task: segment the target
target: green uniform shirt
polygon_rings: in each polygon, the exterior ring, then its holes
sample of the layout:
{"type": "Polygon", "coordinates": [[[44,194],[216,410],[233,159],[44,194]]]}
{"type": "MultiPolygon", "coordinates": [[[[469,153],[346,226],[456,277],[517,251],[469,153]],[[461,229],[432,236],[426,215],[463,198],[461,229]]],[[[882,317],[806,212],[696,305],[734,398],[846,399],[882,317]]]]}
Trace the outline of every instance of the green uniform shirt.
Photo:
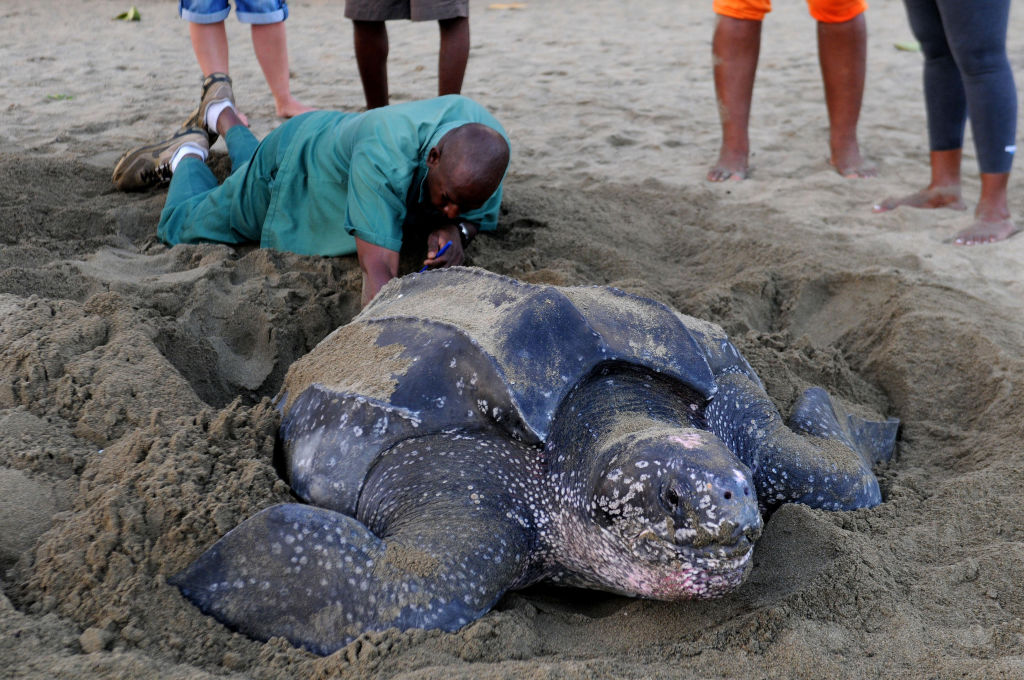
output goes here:
{"type": "MultiPolygon", "coordinates": [[[[306,114],[281,125],[261,144],[253,161],[265,167],[269,159],[259,157],[271,152],[276,159],[272,173],[253,173],[252,180],[263,174],[269,184],[269,205],[259,233],[261,247],[313,255],[337,255],[355,253],[355,236],[377,246],[397,251],[401,248],[403,227],[410,210],[430,201],[425,186],[427,154],[449,130],[466,123],[482,123],[508,137],[499,122],[478,103],[456,94],[428,100],[399,104],[355,114],[325,111],[306,114]]],[[[459,216],[486,230],[495,229],[502,195],[501,185],[481,207],[459,216]]]]}

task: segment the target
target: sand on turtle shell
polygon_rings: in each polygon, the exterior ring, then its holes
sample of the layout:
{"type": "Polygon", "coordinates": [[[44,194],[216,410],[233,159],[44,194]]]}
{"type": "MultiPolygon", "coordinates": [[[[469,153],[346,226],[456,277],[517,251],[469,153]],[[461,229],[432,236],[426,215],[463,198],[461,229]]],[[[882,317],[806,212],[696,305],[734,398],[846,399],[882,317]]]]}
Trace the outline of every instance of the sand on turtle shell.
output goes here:
{"type": "MultiPolygon", "coordinates": [[[[0,11],[5,74],[0,139],[0,507],[18,506],[1,524],[0,667],[6,677],[295,678],[909,678],[1024,677],[1024,475],[1020,395],[1024,389],[1024,237],[994,247],[956,248],[944,242],[970,214],[918,211],[870,214],[878,198],[921,188],[928,175],[919,54],[893,49],[911,36],[899,1],[878,0],[869,9],[869,71],[860,134],[865,153],[880,165],[879,179],[846,182],[827,166],[827,124],[810,20],[803,3],[780,3],[765,22],[752,128],[754,174],[748,182],[708,185],[702,176],[717,153],[718,122],[710,76],[711,10],[705,3],[532,0],[520,9],[491,9],[488,2],[472,1],[473,51],[464,91],[497,113],[513,139],[513,160],[498,232],[472,244],[471,264],[532,282],[616,285],[722,326],[757,371],[783,413],[807,385],[820,384],[859,412],[899,417],[904,424],[898,455],[879,471],[886,502],[871,510],[833,514],[787,505],[767,522],[749,581],[721,600],[675,604],[540,587],[506,596],[491,613],[455,634],[422,631],[369,633],[328,658],[315,657],[279,639],[257,644],[202,615],[164,581],[239,522],[265,506],[293,498],[273,466],[278,415],[270,403],[291,364],[358,311],[360,276],[354,258],[315,258],[211,244],[168,249],[153,238],[165,190],[130,195],[113,192],[108,176],[120,152],[173,131],[194,107],[199,81],[185,26],[168,0],[139,0],[140,22],[111,21],[126,5],[110,0],[59,3],[9,0],[0,11]]],[[[359,111],[362,98],[341,3],[294,0],[288,22],[293,92],[309,104],[359,111]]],[[[391,23],[391,88],[396,103],[434,94],[437,26],[391,23]]],[[[278,124],[245,27],[228,18],[236,93],[258,136],[278,124]]],[[[1011,15],[1010,58],[1015,70],[1024,63],[1021,14],[1011,15]]],[[[969,137],[964,164],[966,200],[978,198],[976,163],[969,137]]],[[[1011,187],[1011,210],[1021,220],[1024,203],[1011,187]]],[[[222,141],[214,165],[224,172],[222,141]]]]}

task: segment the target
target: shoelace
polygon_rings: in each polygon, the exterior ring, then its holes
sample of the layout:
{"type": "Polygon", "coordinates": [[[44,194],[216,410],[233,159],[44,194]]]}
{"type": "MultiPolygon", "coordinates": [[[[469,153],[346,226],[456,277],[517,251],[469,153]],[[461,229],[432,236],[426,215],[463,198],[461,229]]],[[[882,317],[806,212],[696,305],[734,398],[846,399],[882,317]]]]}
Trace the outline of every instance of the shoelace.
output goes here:
{"type": "Polygon", "coordinates": [[[170,163],[166,162],[152,169],[147,168],[141,172],[140,177],[143,182],[158,182],[169,181],[173,174],[171,170],[170,163]]]}

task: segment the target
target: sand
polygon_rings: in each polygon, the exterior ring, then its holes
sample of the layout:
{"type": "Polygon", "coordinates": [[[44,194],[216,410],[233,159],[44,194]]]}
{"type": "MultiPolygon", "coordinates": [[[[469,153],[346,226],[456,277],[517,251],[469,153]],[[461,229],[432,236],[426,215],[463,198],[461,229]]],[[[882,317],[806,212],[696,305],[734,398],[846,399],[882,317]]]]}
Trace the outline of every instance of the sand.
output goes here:
{"type": "MultiPolygon", "coordinates": [[[[879,470],[886,502],[871,510],[834,514],[788,505],[768,521],[748,583],[722,600],[673,604],[538,587],[506,596],[492,613],[456,634],[416,631],[367,635],[330,657],[318,658],[278,640],[255,643],[201,615],[164,581],[250,513],[290,496],[271,463],[277,417],[269,403],[290,364],[357,311],[360,279],[354,258],[321,259],[215,245],[166,248],[153,237],[165,191],[119,195],[108,180],[119,153],[172,131],[194,106],[200,83],[184,25],[169,1],[136,0],[142,22],[112,22],[129,0],[5,1],[0,9],[0,56],[5,66],[0,107],[0,676],[26,678],[900,678],[1024,677],[1024,429],[1019,397],[1024,392],[1024,236],[993,246],[958,248],[946,242],[970,214],[905,210],[874,216],[874,201],[921,187],[928,175],[919,55],[893,47],[911,37],[899,1],[875,0],[869,13],[869,75],[860,130],[863,150],[881,169],[877,180],[844,181],[827,165],[826,122],[812,23],[802,2],[781,2],[766,23],[752,130],[754,173],[749,181],[711,186],[702,177],[717,153],[718,125],[710,74],[710,2],[529,0],[521,10],[472,5],[472,57],[464,91],[494,111],[515,141],[500,229],[471,246],[471,264],[531,281],[616,285],[722,325],[749,359],[783,411],[806,385],[820,384],[858,410],[902,419],[902,438],[893,461],[879,470]]],[[[294,0],[288,25],[295,95],[312,105],[358,111],[363,101],[340,2],[294,0]]],[[[397,23],[390,32],[393,101],[433,96],[437,26],[397,23]]],[[[279,124],[244,28],[228,20],[238,101],[260,136],[279,124]]],[[[1023,16],[1011,17],[1011,61],[1024,68],[1023,16]]],[[[979,190],[971,142],[965,151],[965,197],[972,206],[979,190]]],[[[1012,183],[1011,209],[1024,220],[1024,202],[1012,183]]]]}

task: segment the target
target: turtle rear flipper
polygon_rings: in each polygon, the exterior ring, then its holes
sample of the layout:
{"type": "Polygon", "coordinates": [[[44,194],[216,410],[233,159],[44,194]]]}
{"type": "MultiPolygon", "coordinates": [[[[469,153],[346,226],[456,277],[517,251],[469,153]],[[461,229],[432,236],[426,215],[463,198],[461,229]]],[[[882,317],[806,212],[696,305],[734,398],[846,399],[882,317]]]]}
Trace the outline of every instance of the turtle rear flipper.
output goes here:
{"type": "Polygon", "coordinates": [[[839,439],[859,454],[869,465],[889,461],[893,453],[899,426],[899,419],[892,418],[882,421],[867,420],[848,412],[821,387],[811,387],[803,393],[794,406],[788,425],[796,432],[823,438],[839,439]]]}

